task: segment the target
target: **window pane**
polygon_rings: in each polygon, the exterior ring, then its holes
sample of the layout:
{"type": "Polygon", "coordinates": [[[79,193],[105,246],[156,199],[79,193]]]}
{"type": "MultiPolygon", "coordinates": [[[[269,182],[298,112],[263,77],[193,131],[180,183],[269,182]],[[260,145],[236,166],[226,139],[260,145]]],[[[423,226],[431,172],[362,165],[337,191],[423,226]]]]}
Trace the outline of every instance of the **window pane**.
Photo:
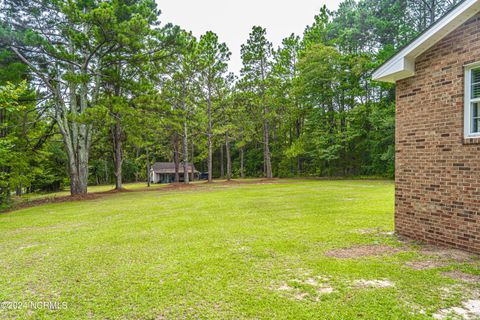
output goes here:
{"type": "Polygon", "coordinates": [[[480,68],[476,69],[471,70],[471,97],[472,99],[479,98],[480,98],[480,68]]]}
{"type": "Polygon", "coordinates": [[[473,103],[472,106],[472,133],[479,133],[480,131],[480,103],[473,103]]]}

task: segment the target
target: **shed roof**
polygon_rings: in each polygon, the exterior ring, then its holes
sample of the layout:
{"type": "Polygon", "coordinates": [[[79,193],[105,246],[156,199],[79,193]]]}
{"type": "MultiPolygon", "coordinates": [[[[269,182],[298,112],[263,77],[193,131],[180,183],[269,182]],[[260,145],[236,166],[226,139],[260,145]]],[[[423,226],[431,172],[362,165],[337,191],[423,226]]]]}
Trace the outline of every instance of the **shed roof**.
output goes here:
{"type": "MultiPolygon", "coordinates": [[[[157,162],[152,166],[151,170],[155,172],[156,173],[175,173],[175,163],[171,162],[157,162]]],[[[191,173],[193,169],[194,174],[198,172],[195,168],[193,164],[190,163],[186,166],[188,166],[188,172],[191,173]]],[[[179,173],[184,173],[184,166],[182,162],[179,166],[179,173]]]]}
{"type": "Polygon", "coordinates": [[[374,72],[372,78],[378,81],[394,83],[398,81],[415,75],[415,62],[416,58],[433,46],[480,11],[480,0],[463,0],[455,6],[441,18],[433,24],[416,38],[411,42],[401,49],[374,72]]]}

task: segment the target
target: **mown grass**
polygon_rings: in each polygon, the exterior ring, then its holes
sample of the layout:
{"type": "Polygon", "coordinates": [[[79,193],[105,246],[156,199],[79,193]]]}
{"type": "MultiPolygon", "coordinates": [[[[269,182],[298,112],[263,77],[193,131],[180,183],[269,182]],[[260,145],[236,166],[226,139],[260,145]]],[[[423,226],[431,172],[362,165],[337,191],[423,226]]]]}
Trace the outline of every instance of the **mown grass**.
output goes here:
{"type": "MultiPolygon", "coordinates": [[[[310,181],[286,180],[257,184],[199,184],[196,188],[167,191],[119,193],[88,201],[50,204],[0,215],[0,301],[56,301],[67,304],[67,308],[58,310],[23,308],[16,310],[0,307],[0,318],[115,319],[314,319],[429,319],[437,310],[461,303],[466,286],[441,275],[443,269],[415,270],[405,266],[405,262],[423,258],[416,247],[403,244],[395,236],[384,233],[393,230],[393,183],[388,181],[310,181]],[[324,255],[331,249],[376,244],[402,248],[400,252],[386,256],[349,259],[339,259],[324,255]],[[353,283],[360,280],[390,280],[394,285],[387,288],[357,288],[353,283]],[[322,286],[332,289],[333,293],[323,293],[318,289],[322,286]],[[324,284],[312,284],[312,278],[324,284]],[[444,288],[452,288],[446,296],[444,288]],[[379,230],[372,234],[364,230],[379,230]]],[[[479,274],[478,264],[460,264],[447,267],[479,274]]]]}

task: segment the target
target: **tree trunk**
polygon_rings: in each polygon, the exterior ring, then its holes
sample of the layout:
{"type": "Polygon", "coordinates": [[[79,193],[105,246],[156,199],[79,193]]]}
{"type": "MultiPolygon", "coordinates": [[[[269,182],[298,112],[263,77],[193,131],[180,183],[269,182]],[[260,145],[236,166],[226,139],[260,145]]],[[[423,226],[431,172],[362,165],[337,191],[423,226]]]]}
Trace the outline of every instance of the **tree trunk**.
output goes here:
{"type": "MultiPolygon", "coordinates": [[[[7,203],[10,201],[10,190],[9,181],[7,178],[7,181],[0,181],[0,205],[7,203]]],[[[7,129],[5,125],[6,121],[6,111],[0,108],[0,139],[6,137],[7,133],[7,129]]],[[[7,167],[0,167],[0,172],[2,172],[8,174],[8,170],[9,171],[7,167]]]]}
{"type": "MultiPolygon", "coordinates": [[[[78,121],[77,116],[85,114],[89,105],[95,105],[99,86],[99,77],[97,77],[93,88],[93,92],[89,92],[90,83],[86,81],[79,83],[69,80],[66,87],[62,87],[64,82],[59,79],[47,79],[44,75],[32,68],[33,71],[39,76],[53,96],[55,104],[55,118],[62,136],[68,159],[68,164],[70,179],[71,195],[77,195],[86,194],[88,181],[88,163],[91,140],[91,130],[92,126],[78,121]],[[66,94],[70,97],[66,99],[66,94]]],[[[20,60],[31,67],[32,65],[16,48],[10,47],[20,60]]],[[[87,79],[90,73],[87,65],[84,65],[77,75],[85,75],[87,79]]],[[[52,68],[59,67],[53,63],[52,68]]]]}
{"type": "Polygon", "coordinates": [[[267,178],[273,178],[270,149],[269,142],[269,122],[267,118],[266,117],[268,113],[267,107],[264,107],[264,117],[265,115],[264,124],[264,151],[265,169],[265,173],[267,178]]]}
{"type": "Polygon", "coordinates": [[[243,145],[240,149],[240,175],[243,180],[245,177],[244,160],[244,149],[243,145]]]}
{"type": "Polygon", "coordinates": [[[211,90],[209,86],[208,99],[208,111],[207,109],[208,117],[208,165],[207,163],[208,169],[208,181],[210,184],[213,180],[212,174],[213,164],[213,152],[212,131],[212,125],[211,104],[211,90]]]}
{"type": "Polygon", "coordinates": [[[108,168],[107,160],[105,160],[104,163],[105,180],[105,184],[108,184],[109,183],[109,179],[108,168]]]}
{"type": "MultiPolygon", "coordinates": [[[[264,142],[264,147],[263,145],[264,153],[264,171],[267,178],[273,178],[271,160],[269,136],[270,136],[269,120],[268,119],[269,115],[269,111],[265,99],[265,91],[266,91],[264,86],[262,86],[261,93],[261,102],[263,105],[263,120],[264,142]]],[[[261,62],[261,80],[263,84],[266,77],[266,63],[262,57],[261,62]]]]}
{"type": "MultiPolygon", "coordinates": [[[[135,170],[135,174],[134,172],[135,178],[135,182],[138,183],[139,181],[139,177],[140,173],[139,171],[139,167],[135,166],[136,167],[135,170]]],[[[142,150],[138,147],[136,147],[136,152],[135,159],[138,159],[140,156],[140,150],[142,150]]]]}
{"type": "Polygon", "coordinates": [[[179,150],[178,135],[175,134],[174,141],[174,156],[175,174],[175,183],[177,183],[180,181],[179,168],[179,150]]]}
{"type": "MultiPolygon", "coordinates": [[[[301,134],[301,123],[300,119],[297,119],[295,125],[295,133],[297,141],[300,138],[301,134]]],[[[300,175],[302,174],[303,168],[302,164],[302,160],[300,156],[297,156],[297,174],[300,175]]]]}
{"type": "MultiPolygon", "coordinates": [[[[189,183],[189,172],[188,167],[189,169],[188,149],[188,131],[187,122],[185,119],[184,124],[184,135],[183,139],[184,147],[184,183],[187,184],[189,183]]],[[[192,167],[192,171],[193,173],[193,169],[192,167]]]]}
{"type": "Polygon", "coordinates": [[[146,148],[146,158],[147,166],[146,164],[147,172],[147,186],[150,187],[151,180],[150,173],[151,169],[150,167],[149,150],[150,149],[146,148]]]}
{"type": "MultiPolygon", "coordinates": [[[[266,150],[264,145],[263,148],[263,176],[265,177],[267,176],[266,159],[266,150]]],[[[264,135],[265,133],[265,129],[263,133],[264,135]]]]}
{"type": "MultiPolygon", "coordinates": [[[[65,149],[67,154],[70,179],[70,189],[71,195],[81,195],[87,193],[88,175],[88,166],[89,152],[91,140],[91,126],[77,121],[70,117],[85,113],[88,106],[88,91],[87,84],[83,83],[79,85],[78,98],[76,94],[75,85],[71,83],[70,92],[70,109],[67,108],[63,100],[57,99],[56,110],[62,110],[62,112],[57,112],[56,117],[57,123],[63,138],[65,149]]],[[[61,97],[60,88],[55,87],[56,98],[61,97]]]]}
{"type": "Polygon", "coordinates": [[[192,172],[191,181],[194,181],[195,179],[195,174],[193,168],[195,152],[195,143],[193,138],[192,137],[191,151],[192,159],[191,163],[192,161],[192,172]]]}
{"type": "Polygon", "coordinates": [[[88,175],[88,150],[85,139],[80,139],[73,143],[70,142],[70,135],[66,134],[64,137],[64,142],[67,147],[67,154],[69,166],[70,180],[70,189],[71,195],[81,195],[87,193],[88,175]],[[73,149],[73,145],[77,145],[77,148],[73,149]]]}
{"type": "Polygon", "coordinates": [[[84,166],[79,164],[78,168],[75,164],[73,167],[70,167],[70,189],[71,195],[79,195],[86,194],[87,192],[87,182],[88,176],[86,173],[89,169],[84,166]]]}
{"type": "Polygon", "coordinates": [[[115,186],[115,190],[122,190],[123,187],[122,182],[122,166],[123,162],[122,151],[122,130],[120,120],[118,114],[114,114],[115,119],[115,123],[112,128],[112,133],[114,152],[114,164],[115,186]]]}
{"type": "Polygon", "coordinates": [[[23,190],[22,191],[23,187],[21,182],[20,185],[16,187],[15,193],[16,191],[16,196],[22,196],[23,190]]]}
{"type": "Polygon", "coordinates": [[[1,138],[5,137],[7,133],[6,130],[7,130],[4,124],[6,121],[6,110],[2,109],[0,109],[0,138],[1,138]]]}
{"type": "Polygon", "coordinates": [[[224,179],[225,175],[224,164],[224,151],[223,144],[221,144],[220,147],[220,179],[224,179]]]}
{"type": "Polygon", "coordinates": [[[229,135],[228,130],[226,131],[225,140],[226,153],[227,167],[227,180],[230,181],[232,177],[232,168],[231,159],[230,148],[229,135]]]}

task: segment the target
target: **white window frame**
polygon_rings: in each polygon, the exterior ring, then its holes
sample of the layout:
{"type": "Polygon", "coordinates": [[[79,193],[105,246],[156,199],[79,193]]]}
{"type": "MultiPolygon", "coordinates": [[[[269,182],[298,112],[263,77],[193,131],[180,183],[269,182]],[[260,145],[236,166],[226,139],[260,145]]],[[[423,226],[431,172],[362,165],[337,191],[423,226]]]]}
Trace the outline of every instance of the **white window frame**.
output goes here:
{"type": "Polygon", "coordinates": [[[479,62],[465,66],[465,77],[464,102],[465,100],[464,107],[464,134],[466,139],[471,138],[480,138],[480,132],[473,132],[473,120],[472,107],[472,103],[480,103],[480,98],[471,99],[471,90],[472,86],[471,79],[471,74],[472,70],[476,69],[480,69],[480,62],[479,62]]]}

